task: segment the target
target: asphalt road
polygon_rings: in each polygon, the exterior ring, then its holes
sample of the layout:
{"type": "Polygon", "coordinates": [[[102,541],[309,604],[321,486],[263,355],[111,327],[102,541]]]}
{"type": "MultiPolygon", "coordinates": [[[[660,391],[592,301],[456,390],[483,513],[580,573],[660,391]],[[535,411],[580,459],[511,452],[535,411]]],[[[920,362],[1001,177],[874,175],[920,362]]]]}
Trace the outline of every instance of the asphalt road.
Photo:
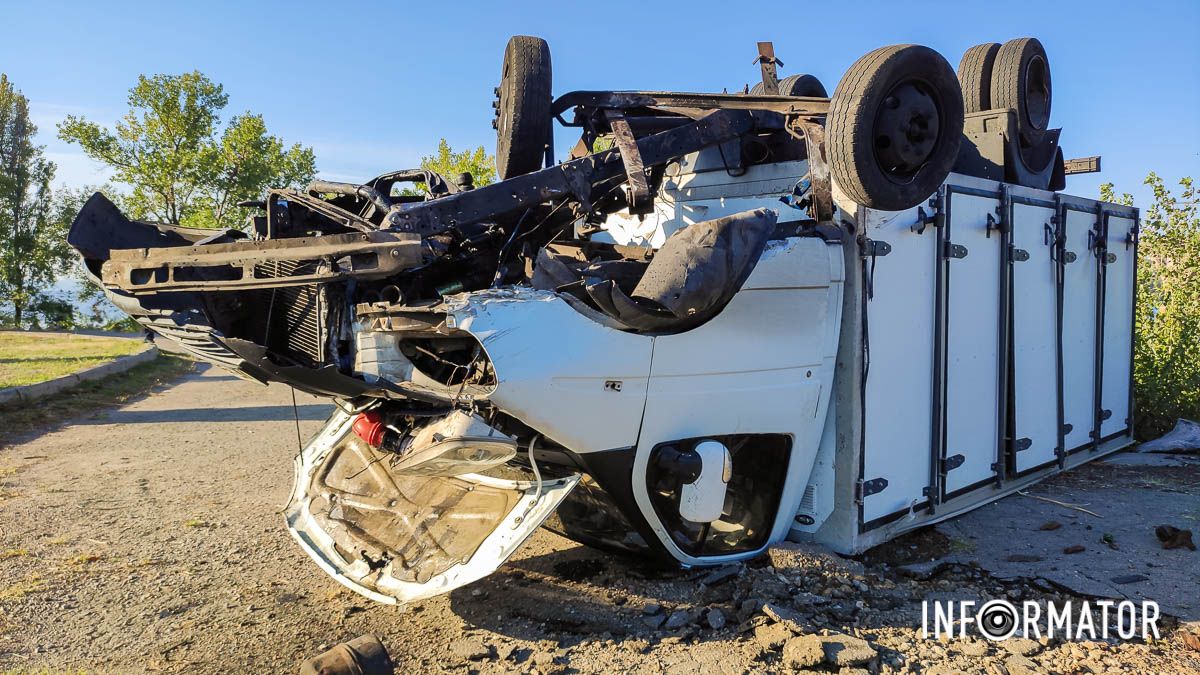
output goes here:
{"type": "MultiPolygon", "coordinates": [[[[861,637],[872,667],[882,672],[1002,672],[1024,672],[1020,668],[1127,672],[1200,668],[1200,663],[1178,637],[1154,645],[1089,643],[1024,645],[1020,651],[971,639],[946,643],[918,638],[920,600],[935,592],[970,597],[1049,598],[1038,586],[994,578],[967,564],[924,580],[905,579],[882,557],[865,565],[835,559],[772,555],[706,583],[705,571],[661,571],[634,560],[602,554],[542,530],[499,572],[469,587],[405,608],[374,604],[347,591],[319,570],[291,541],[279,513],[289,493],[297,436],[290,389],[280,386],[262,387],[207,368],[133,403],[96,414],[0,451],[0,671],[175,672],[294,672],[299,661],[366,632],[378,633],[405,672],[619,672],[668,671],[742,672],[780,669],[790,657],[776,633],[791,634],[763,606],[766,601],[805,617],[803,631],[861,637]]],[[[331,408],[327,402],[301,395],[296,402],[302,436],[315,432],[331,408]]],[[[928,532],[894,547],[906,555],[926,552],[918,544],[937,534],[928,532]]],[[[1177,556],[1184,565],[1200,559],[1191,552],[1177,556]]]]}

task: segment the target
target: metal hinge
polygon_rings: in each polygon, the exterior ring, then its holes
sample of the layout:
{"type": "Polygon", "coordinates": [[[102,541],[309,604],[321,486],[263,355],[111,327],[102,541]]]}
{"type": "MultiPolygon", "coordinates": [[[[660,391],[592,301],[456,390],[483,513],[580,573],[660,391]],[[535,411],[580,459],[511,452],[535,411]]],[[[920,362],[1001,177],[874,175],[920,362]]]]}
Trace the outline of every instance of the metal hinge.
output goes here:
{"type": "Polygon", "coordinates": [[[968,249],[964,246],[947,241],[943,252],[943,258],[948,258],[961,259],[967,257],[968,253],[968,249]]]}
{"type": "Polygon", "coordinates": [[[1140,240],[1140,228],[1136,221],[1127,234],[1125,242],[1126,250],[1132,245],[1137,246],[1140,240]]]}
{"type": "Polygon", "coordinates": [[[944,216],[940,210],[935,206],[937,200],[931,200],[931,207],[934,209],[932,214],[927,214],[923,207],[918,207],[918,217],[917,221],[914,225],[910,226],[910,230],[917,234],[923,234],[927,226],[931,225],[935,227],[940,227],[944,221],[944,216]]]}
{"type": "Polygon", "coordinates": [[[942,472],[945,473],[960,467],[965,463],[965,457],[962,453],[946,457],[942,462],[942,472]]]}
{"type": "Polygon", "coordinates": [[[1014,440],[1013,445],[1016,452],[1027,450],[1032,446],[1032,438],[1022,438],[1014,440]]]}
{"type": "Polygon", "coordinates": [[[1030,256],[1027,250],[1013,247],[1011,250],[1010,260],[1014,262],[1024,262],[1029,260],[1030,256]]]}
{"type": "Polygon", "coordinates": [[[1071,251],[1063,251],[1062,258],[1064,263],[1074,263],[1077,259],[1077,254],[1071,251]]]}
{"type": "Polygon", "coordinates": [[[869,239],[865,239],[863,242],[860,255],[865,258],[870,257],[882,257],[888,255],[892,250],[890,245],[886,242],[869,239]]]}
{"type": "Polygon", "coordinates": [[[882,477],[879,477],[865,481],[860,479],[856,483],[856,495],[855,502],[860,505],[864,503],[865,497],[882,492],[888,485],[888,480],[882,477]]]}
{"type": "Polygon", "coordinates": [[[1111,252],[1105,254],[1104,259],[1105,264],[1112,264],[1116,262],[1117,258],[1116,254],[1111,252]]]}

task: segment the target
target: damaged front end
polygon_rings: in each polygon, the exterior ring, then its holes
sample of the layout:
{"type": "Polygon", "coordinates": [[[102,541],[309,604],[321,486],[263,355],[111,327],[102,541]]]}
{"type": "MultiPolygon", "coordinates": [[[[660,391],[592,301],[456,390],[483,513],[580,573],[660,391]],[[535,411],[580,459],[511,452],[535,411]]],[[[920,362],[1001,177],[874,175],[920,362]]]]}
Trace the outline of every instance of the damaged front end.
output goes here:
{"type": "Polygon", "coordinates": [[[443,420],[415,424],[404,433],[388,430],[413,447],[412,454],[440,457],[441,462],[405,463],[403,454],[374,446],[363,438],[373,432],[362,428],[366,415],[338,411],[297,458],[294,489],[285,513],[288,529],[303,549],[328,573],[350,589],[382,603],[408,602],[444,593],[481,578],[504,562],[577,484],[579,473],[526,477],[496,461],[496,448],[516,447],[510,438],[452,435],[461,425],[443,420]]]}
{"type": "MultiPolygon", "coordinates": [[[[244,229],[198,230],[129,220],[100,193],[87,202],[68,235],[94,283],[163,344],[261,383],[277,382],[336,400],[339,409],[296,459],[296,484],[285,514],[289,529],[305,551],[340,583],[381,602],[405,602],[448,591],[492,572],[550,515],[554,528],[580,541],[700,565],[746,558],[785,536],[813,464],[829,400],[841,304],[842,254],[820,124],[829,100],[804,96],[575,91],[556,100],[551,111],[562,122],[583,129],[580,144],[563,163],[520,167],[512,153],[498,183],[477,188],[468,174],[454,181],[425,170],[396,171],[358,185],[317,181],[304,190],[274,190],[255,203],[244,229]],[[644,242],[619,234],[633,225],[654,231],[644,242]],[[613,141],[611,150],[591,152],[600,137],[613,141]]],[[[501,99],[501,113],[522,103],[501,99]]]]}

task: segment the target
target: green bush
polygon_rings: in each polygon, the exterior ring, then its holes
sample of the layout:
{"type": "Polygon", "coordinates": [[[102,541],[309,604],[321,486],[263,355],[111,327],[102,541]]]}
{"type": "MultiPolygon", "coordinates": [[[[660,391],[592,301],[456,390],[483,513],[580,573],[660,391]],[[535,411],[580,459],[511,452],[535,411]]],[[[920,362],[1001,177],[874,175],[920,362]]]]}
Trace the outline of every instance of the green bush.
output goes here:
{"type": "MultiPolygon", "coordinates": [[[[1155,438],[1170,430],[1179,417],[1200,420],[1200,208],[1192,178],[1184,178],[1179,181],[1182,191],[1177,199],[1156,174],[1151,173],[1144,182],[1152,188],[1155,202],[1142,213],[1138,261],[1134,363],[1135,397],[1135,435],[1140,441],[1155,438]]],[[[1115,199],[1112,183],[1101,186],[1101,199],[1131,204],[1133,199],[1127,194],[1115,199]]]]}

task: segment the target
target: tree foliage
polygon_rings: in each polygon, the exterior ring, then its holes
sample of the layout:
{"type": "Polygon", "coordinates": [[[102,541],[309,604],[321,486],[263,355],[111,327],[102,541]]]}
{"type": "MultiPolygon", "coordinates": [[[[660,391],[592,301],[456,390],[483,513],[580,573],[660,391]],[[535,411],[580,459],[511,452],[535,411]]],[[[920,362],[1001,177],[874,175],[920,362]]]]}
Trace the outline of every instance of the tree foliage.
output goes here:
{"type": "Polygon", "coordinates": [[[88,156],[113,168],[116,181],[130,187],[124,203],[134,217],[200,227],[237,227],[243,215],[236,207],[237,202],[259,198],[267,187],[301,187],[315,175],[315,158],[311,149],[297,144],[285,147],[283,140],[269,134],[262,116],[248,112],[232,117],[222,129],[220,113],[229,102],[222,86],[197,71],[180,75],[140,76],[128,96],[129,112],[110,130],[80,117],[69,116],[58,126],[61,139],[78,144],[88,156]]]}
{"type": "MultiPolygon", "coordinates": [[[[65,241],[66,223],[58,219],[50,186],[55,170],[55,165],[44,157],[43,147],[33,144],[37,128],[29,119],[28,101],[13,85],[4,74],[0,74],[0,299],[11,308],[10,321],[19,327],[30,319],[29,311],[51,307],[43,290],[58,274],[69,266],[73,254],[65,241]]],[[[57,314],[61,307],[52,307],[57,314]]]]}
{"type": "MultiPolygon", "coordinates": [[[[434,154],[423,156],[419,164],[420,168],[438,173],[452,183],[457,183],[459,175],[463,173],[470,173],[473,178],[473,183],[477,188],[497,181],[497,176],[494,157],[486,152],[483,146],[479,146],[474,150],[454,151],[445,138],[441,138],[434,154]]],[[[405,194],[422,194],[411,189],[405,189],[405,194]]]]}
{"type": "MultiPolygon", "coordinates": [[[[1182,189],[1177,199],[1160,177],[1152,172],[1144,182],[1153,189],[1154,201],[1142,214],[1138,256],[1134,366],[1136,435],[1141,439],[1154,438],[1170,430],[1178,418],[1200,419],[1200,205],[1191,177],[1178,181],[1182,189]]],[[[1132,198],[1128,193],[1116,198],[1112,184],[1101,186],[1101,199],[1132,205],[1132,198]]]]}

